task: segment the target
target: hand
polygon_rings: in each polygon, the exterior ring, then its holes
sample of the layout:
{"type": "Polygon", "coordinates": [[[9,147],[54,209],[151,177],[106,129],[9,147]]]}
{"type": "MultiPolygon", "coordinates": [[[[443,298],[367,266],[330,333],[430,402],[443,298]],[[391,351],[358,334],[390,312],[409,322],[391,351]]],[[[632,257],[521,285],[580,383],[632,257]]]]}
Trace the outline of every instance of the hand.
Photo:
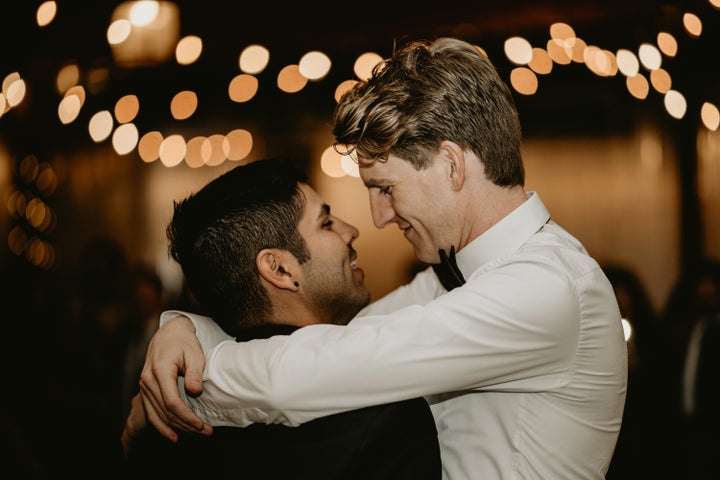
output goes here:
{"type": "Polygon", "coordinates": [[[145,363],[141,374],[140,385],[142,400],[147,420],[160,434],[175,443],[178,437],[175,430],[199,433],[207,435],[212,434],[212,427],[201,420],[182,400],[179,393],[177,380],[180,373],[184,374],[185,388],[189,395],[199,395],[202,391],[202,373],[205,363],[205,358],[200,344],[195,335],[195,327],[187,317],[177,317],[161,326],[151,340],[148,346],[145,363]]]}
{"type": "Polygon", "coordinates": [[[147,419],[140,392],[132,398],[131,405],[131,410],[129,414],[123,431],[121,435],[121,443],[124,455],[128,456],[131,440],[143,429],[147,426],[147,419]]]}

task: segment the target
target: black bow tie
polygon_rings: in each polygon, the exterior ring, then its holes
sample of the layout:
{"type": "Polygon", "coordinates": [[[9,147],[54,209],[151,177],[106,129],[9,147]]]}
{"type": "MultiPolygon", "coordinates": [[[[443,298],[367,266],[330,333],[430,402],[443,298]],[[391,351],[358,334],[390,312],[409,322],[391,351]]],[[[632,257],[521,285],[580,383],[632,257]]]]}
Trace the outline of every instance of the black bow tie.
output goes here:
{"type": "Polygon", "coordinates": [[[444,249],[439,249],[439,252],[441,263],[437,264],[431,264],[442,285],[449,291],[464,284],[465,280],[460,270],[457,265],[455,257],[455,247],[451,245],[449,257],[446,253],[444,249]]]}

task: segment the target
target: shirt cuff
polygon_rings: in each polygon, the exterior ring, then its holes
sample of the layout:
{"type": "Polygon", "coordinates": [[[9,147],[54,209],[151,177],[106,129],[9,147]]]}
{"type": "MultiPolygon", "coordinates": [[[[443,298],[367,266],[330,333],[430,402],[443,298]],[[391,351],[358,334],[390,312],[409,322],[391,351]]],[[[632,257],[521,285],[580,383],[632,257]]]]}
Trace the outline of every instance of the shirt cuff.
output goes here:
{"type": "Polygon", "coordinates": [[[184,316],[191,320],[195,327],[195,333],[200,343],[204,353],[207,354],[210,350],[223,341],[235,339],[223,331],[211,318],[178,310],[168,310],[161,313],[160,326],[179,316],[184,316]]]}

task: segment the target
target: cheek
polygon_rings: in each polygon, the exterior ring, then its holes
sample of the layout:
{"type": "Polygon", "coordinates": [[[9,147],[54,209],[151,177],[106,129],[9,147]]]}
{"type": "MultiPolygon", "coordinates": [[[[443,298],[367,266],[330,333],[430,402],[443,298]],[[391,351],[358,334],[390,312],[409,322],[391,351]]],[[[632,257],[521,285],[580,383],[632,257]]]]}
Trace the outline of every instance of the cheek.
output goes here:
{"type": "Polygon", "coordinates": [[[316,244],[312,253],[313,259],[316,263],[321,264],[327,268],[333,268],[337,269],[343,262],[348,255],[348,248],[346,244],[339,235],[333,233],[316,244]]]}
{"type": "Polygon", "coordinates": [[[427,225],[436,221],[438,216],[442,217],[448,213],[440,206],[441,199],[431,193],[427,193],[423,191],[413,195],[406,195],[394,197],[393,202],[393,208],[399,216],[413,222],[427,225]]]}

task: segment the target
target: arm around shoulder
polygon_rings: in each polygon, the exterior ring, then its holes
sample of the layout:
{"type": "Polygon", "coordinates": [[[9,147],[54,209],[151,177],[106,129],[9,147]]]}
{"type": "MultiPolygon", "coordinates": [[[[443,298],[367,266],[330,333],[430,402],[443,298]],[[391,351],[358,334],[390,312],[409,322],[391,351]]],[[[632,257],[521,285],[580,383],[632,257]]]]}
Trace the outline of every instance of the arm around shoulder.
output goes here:
{"type": "Polygon", "coordinates": [[[223,341],[234,339],[226,333],[214,322],[212,318],[183,311],[179,310],[168,310],[161,313],[160,322],[161,326],[178,318],[183,318],[190,321],[187,325],[193,332],[196,336],[204,352],[207,352],[223,341]]]}

